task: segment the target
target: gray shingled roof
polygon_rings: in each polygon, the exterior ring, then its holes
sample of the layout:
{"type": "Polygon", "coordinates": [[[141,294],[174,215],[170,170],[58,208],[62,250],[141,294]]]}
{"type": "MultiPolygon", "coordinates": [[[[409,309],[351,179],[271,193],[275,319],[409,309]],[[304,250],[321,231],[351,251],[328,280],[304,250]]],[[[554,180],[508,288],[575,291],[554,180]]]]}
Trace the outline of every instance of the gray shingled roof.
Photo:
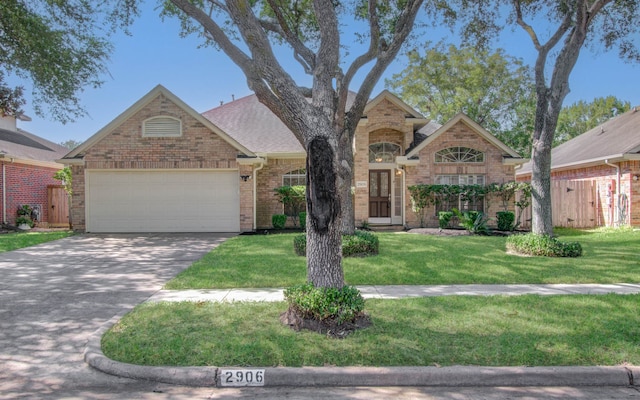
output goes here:
{"type": "Polygon", "coordinates": [[[259,101],[255,95],[250,95],[204,112],[202,115],[244,146],[254,153],[304,153],[304,149],[293,134],[275,114],[259,101]]]}
{"type": "MultiPolygon", "coordinates": [[[[621,157],[626,154],[640,154],[640,108],[636,107],[625,113],[611,119],[596,127],[552,149],[552,169],[574,165],[585,164],[596,161],[621,157]]],[[[517,171],[518,175],[531,173],[531,162],[523,164],[523,168],[517,171]]]]}
{"type": "Polygon", "coordinates": [[[25,160],[29,160],[51,162],[61,158],[69,151],[66,147],[56,144],[45,139],[20,129],[15,131],[4,129],[0,129],[0,153],[3,153],[11,157],[25,160]]]}

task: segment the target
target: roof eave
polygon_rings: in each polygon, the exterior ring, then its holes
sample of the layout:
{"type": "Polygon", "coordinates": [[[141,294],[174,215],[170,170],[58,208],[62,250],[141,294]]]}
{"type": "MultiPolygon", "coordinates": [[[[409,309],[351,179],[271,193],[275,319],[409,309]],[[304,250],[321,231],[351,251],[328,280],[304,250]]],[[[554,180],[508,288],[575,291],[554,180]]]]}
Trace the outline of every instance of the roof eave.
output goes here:
{"type": "Polygon", "coordinates": [[[61,169],[62,167],[61,163],[57,162],[60,160],[48,161],[29,159],[23,158],[6,153],[0,153],[0,161],[7,163],[16,163],[29,165],[50,168],[54,168],[61,169]]]}
{"type": "MultiPolygon", "coordinates": [[[[640,154],[634,153],[625,153],[623,154],[615,154],[586,160],[556,165],[551,167],[551,172],[561,171],[578,168],[585,168],[600,165],[604,165],[606,161],[610,163],[615,163],[625,161],[635,161],[640,160],[640,154]]],[[[525,171],[517,171],[516,175],[520,176],[525,175],[529,175],[533,172],[530,170],[525,171]]]]}
{"type": "Polygon", "coordinates": [[[503,157],[502,162],[503,165],[521,165],[526,163],[530,161],[529,159],[521,158],[507,157],[503,157]]]}

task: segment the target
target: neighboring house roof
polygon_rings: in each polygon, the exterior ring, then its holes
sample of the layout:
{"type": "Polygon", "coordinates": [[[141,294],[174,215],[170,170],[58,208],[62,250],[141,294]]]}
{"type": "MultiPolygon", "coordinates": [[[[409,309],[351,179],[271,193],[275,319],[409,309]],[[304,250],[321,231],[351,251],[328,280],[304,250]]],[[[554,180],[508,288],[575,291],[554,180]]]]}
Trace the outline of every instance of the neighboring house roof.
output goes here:
{"type": "Polygon", "coordinates": [[[69,151],[66,147],[59,145],[21,129],[15,131],[7,129],[0,129],[0,158],[10,158],[21,162],[33,164],[43,163],[54,164],[56,160],[65,155],[69,151]]]}
{"type": "MultiPolygon", "coordinates": [[[[640,160],[640,108],[636,107],[629,111],[613,118],[594,128],[552,149],[551,156],[551,169],[563,169],[578,166],[587,166],[591,164],[600,164],[607,160],[611,162],[616,162],[628,159],[640,160]]],[[[517,175],[530,174],[532,169],[530,161],[517,171],[517,175]]]]}
{"type": "Polygon", "coordinates": [[[446,132],[459,122],[462,122],[478,134],[503,151],[506,157],[511,159],[517,163],[522,163],[523,159],[512,149],[501,141],[477,123],[463,113],[459,113],[455,116],[444,125],[437,127],[437,124],[428,124],[422,128],[425,132],[417,131],[426,137],[407,152],[406,157],[409,158],[417,156],[421,149],[422,149],[442,134],[446,132]]]}
{"type": "Polygon", "coordinates": [[[116,128],[159,96],[163,95],[192,117],[216,134],[246,156],[256,156],[252,152],[213,123],[209,119],[205,118],[167,89],[161,85],[157,86],[99,131],[73,150],[64,156],[61,161],[73,162],[71,160],[81,157],[85,151],[108,135],[116,128]]]}
{"type": "Polygon", "coordinates": [[[204,112],[202,115],[227,133],[244,146],[253,152],[263,154],[288,153],[304,155],[306,151],[288,127],[267,107],[259,101],[256,95],[250,95],[204,112]]]}

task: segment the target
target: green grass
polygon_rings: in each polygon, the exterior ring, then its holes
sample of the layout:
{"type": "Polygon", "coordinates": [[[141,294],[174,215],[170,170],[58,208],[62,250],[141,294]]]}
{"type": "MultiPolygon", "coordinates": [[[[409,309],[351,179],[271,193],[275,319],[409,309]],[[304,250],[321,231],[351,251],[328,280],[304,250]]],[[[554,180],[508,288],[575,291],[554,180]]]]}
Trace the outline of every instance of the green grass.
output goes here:
{"type": "Polygon", "coordinates": [[[216,366],[359,366],[419,366],[440,365],[531,366],[640,364],[640,315],[637,311],[640,295],[601,295],[545,296],[528,295],[512,297],[495,296],[489,297],[438,297],[395,300],[367,300],[367,308],[374,325],[340,340],[309,332],[295,332],[279,323],[277,316],[286,309],[286,303],[145,303],[127,315],[104,336],[102,343],[104,353],[112,359],[141,365],[216,366]]]}
{"type": "Polygon", "coordinates": [[[0,234],[0,253],[27,247],[67,237],[73,235],[73,231],[53,231],[49,232],[20,232],[0,234]]]}
{"type": "MultiPolygon", "coordinates": [[[[580,242],[584,250],[582,258],[522,257],[505,253],[505,237],[467,236],[447,237],[398,233],[378,233],[380,241],[380,255],[363,258],[345,258],[343,262],[346,282],[351,285],[452,284],[583,283],[640,283],[640,253],[637,249],[640,242],[640,231],[626,230],[597,230],[583,231],[564,229],[557,231],[561,240],[580,242]]],[[[166,285],[167,289],[255,287],[286,287],[304,283],[306,279],[306,259],[296,256],[293,249],[293,234],[238,236],[222,244],[166,285]]]]}

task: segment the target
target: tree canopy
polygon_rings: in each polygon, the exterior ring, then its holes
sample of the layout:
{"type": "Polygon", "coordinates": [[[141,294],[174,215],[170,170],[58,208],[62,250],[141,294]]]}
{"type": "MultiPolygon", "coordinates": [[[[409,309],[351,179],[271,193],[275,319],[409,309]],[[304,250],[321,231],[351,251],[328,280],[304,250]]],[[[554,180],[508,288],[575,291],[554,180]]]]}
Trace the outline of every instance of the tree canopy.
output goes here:
{"type": "Polygon", "coordinates": [[[209,43],[224,52],[244,73],[249,87],[261,103],[267,106],[293,133],[307,151],[307,279],[318,287],[344,287],[341,253],[342,232],[354,230],[351,188],[354,164],[352,146],[355,130],[374,87],[387,67],[396,57],[412,30],[423,0],[406,0],[401,2],[312,0],[306,1],[270,0],[255,1],[247,0],[168,0],[164,15],[173,15],[181,19],[184,34],[197,32],[209,43]],[[287,48],[292,58],[310,79],[311,85],[295,81],[285,66],[282,55],[276,56],[277,48],[287,48]],[[345,20],[359,27],[350,36],[342,24],[345,20]],[[351,87],[354,77],[360,73],[365,77],[358,89],[351,87]]]}
{"type": "MultiPolygon", "coordinates": [[[[1,0],[0,5],[0,71],[31,82],[33,86],[32,101],[36,114],[47,115],[62,122],[69,122],[86,113],[81,104],[78,95],[86,86],[95,87],[101,84],[101,75],[107,71],[105,65],[112,47],[109,41],[109,35],[119,28],[126,28],[137,13],[136,2],[132,0],[95,2],[84,0],[67,0],[63,1],[41,0],[1,0]]],[[[3,112],[14,113],[20,110],[12,105],[25,103],[21,87],[12,87],[6,83],[0,89],[0,102],[3,106],[3,112]]]]}
{"type": "Polygon", "coordinates": [[[532,118],[524,122],[522,117],[533,116],[524,109],[534,106],[534,79],[530,68],[520,59],[506,55],[503,49],[492,51],[465,46],[458,49],[455,45],[445,46],[441,44],[434,46],[428,43],[413,47],[407,52],[408,66],[401,72],[386,80],[386,85],[427,117],[443,125],[461,111],[487,129],[521,154],[526,156],[530,146],[532,118]]]}
{"type": "Polygon", "coordinates": [[[617,49],[621,58],[630,61],[640,61],[640,49],[637,42],[637,35],[640,30],[640,1],[590,0],[506,0],[491,2],[480,0],[432,0],[427,10],[432,16],[437,15],[452,26],[461,26],[464,39],[484,46],[509,23],[526,33],[537,55],[534,67],[536,102],[532,139],[532,231],[536,234],[553,235],[551,200],[551,152],[559,116],[563,102],[570,90],[569,78],[583,48],[589,46],[600,47],[606,50],[617,49]],[[506,19],[501,17],[507,12],[506,19]]]}
{"type": "Polygon", "coordinates": [[[627,111],[631,108],[630,102],[621,100],[611,95],[606,97],[599,97],[590,102],[581,100],[563,108],[559,115],[557,128],[554,140],[554,147],[571,139],[593,128],[614,117],[627,111]]]}

